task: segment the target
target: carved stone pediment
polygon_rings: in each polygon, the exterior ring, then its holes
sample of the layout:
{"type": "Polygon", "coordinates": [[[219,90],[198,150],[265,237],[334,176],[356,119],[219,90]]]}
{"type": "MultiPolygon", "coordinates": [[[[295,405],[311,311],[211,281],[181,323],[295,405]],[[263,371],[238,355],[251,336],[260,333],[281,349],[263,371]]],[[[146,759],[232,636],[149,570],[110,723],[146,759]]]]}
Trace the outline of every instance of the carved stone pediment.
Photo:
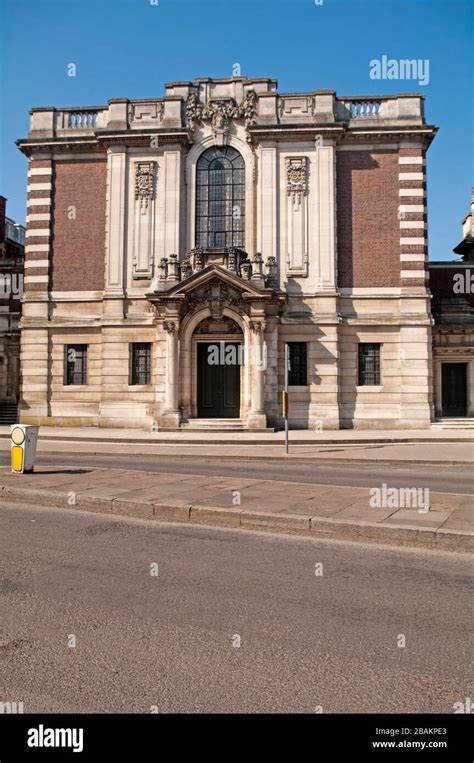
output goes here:
{"type": "Polygon", "coordinates": [[[242,333],[239,325],[233,320],[227,316],[224,316],[220,319],[215,319],[212,317],[204,319],[194,331],[195,334],[226,334],[239,335],[242,333]]]}
{"type": "Polygon", "coordinates": [[[176,283],[167,289],[154,291],[146,295],[152,305],[156,306],[157,315],[166,315],[171,311],[176,311],[182,316],[195,312],[206,307],[214,320],[222,320],[225,308],[230,308],[242,315],[250,315],[260,311],[265,312],[267,304],[273,311],[284,297],[272,290],[240,277],[218,265],[210,265],[203,270],[195,273],[184,281],[176,283]]]}
{"type": "Polygon", "coordinates": [[[209,307],[213,319],[218,320],[222,318],[224,307],[229,306],[236,308],[240,311],[244,311],[245,307],[242,301],[241,292],[217,279],[214,279],[202,287],[191,292],[187,298],[186,303],[187,310],[193,310],[203,307],[209,307]]]}

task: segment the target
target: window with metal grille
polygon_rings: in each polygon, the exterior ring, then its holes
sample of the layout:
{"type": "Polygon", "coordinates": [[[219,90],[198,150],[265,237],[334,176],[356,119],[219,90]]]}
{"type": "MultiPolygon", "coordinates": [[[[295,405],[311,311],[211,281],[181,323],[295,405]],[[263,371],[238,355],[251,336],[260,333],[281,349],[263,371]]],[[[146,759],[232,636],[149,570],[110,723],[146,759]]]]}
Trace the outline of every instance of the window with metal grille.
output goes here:
{"type": "Polygon", "coordinates": [[[132,343],[131,362],[131,385],[146,385],[151,383],[151,343],[132,343]]]}
{"type": "Polygon", "coordinates": [[[234,247],[243,248],[245,244],[245,164],[242,156],[237,150],[229,146],[221,147],[216,146],[205,151],[198,159],[196,171],[196,215],[195,238],[197,247],[208,248],[234,247]]]}
{"type": "Polygon", "coordinates": [[[289,360],[288,383],[291,386],[304,386],[308,384],[307,377],[307,342],[289,342],[289,360]]]}
{"type": "Polygon", "coordinates": [[[380,371],[380,351],[381,345],[373,343],[362,343],[358,345],[358,386],[377,386],[381,384],[380,371]]]}
{"type": "Polygon", "coordinates": [[[83,344],[74,344],[72,345],[66,345],[65,370],[65,385],[83,385],[87,384],[87,345],[83,344]]]}

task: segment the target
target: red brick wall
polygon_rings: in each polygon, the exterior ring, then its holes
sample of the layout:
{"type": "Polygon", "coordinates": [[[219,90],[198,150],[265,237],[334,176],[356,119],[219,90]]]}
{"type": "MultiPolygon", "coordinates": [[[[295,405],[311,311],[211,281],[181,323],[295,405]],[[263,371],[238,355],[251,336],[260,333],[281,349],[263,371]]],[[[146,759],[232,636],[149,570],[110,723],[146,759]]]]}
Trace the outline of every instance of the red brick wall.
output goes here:
{"type": "Polygon", "coordinates": [[[52,269],[52,289],[58,291],[99,290],[104,289],[105,265],[106,168],[106,159],[76,161],[57,161],[54,166],[53,217],[53,231],[51,247],[52,269]],[[70,208],[75,206],[75,219],[70,219],[70,208]]]}
{"type": "Polygon", "coordinates": [[[357,151],[338,151],[336,163],[337,179],[337,236],[338,258],[338,285],[342,287],[400,287],[400,231],[398,213],[399,199],[399,172],[398,151],[357,151]]]}

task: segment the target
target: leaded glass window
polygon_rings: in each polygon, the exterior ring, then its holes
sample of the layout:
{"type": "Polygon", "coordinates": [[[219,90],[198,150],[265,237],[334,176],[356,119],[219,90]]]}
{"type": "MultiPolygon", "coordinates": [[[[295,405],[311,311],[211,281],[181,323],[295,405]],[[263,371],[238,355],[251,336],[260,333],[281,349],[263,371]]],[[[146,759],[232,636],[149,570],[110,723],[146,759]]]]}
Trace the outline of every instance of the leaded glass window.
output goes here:
{"type": "Polygon", "coordinates": [[[211,248],[231,247],[244,248],[245,244],[245,166],[243,158],[237,150],[229,146],[215,147],[207,150],[198,158],[196,176],[196,247],[211,248]]]}
{"type": "Polygon", "coordinates": [[[372,343],[360,343],[358,346],[358,386],[378,386],[381,384],[380,363],[380,344],[372,343]]]}
{"type": "Polygon", "coordinates": [[[132,343],[131,362],[131,385],[147,385],[151,383],[151,343],[132,343]]]}

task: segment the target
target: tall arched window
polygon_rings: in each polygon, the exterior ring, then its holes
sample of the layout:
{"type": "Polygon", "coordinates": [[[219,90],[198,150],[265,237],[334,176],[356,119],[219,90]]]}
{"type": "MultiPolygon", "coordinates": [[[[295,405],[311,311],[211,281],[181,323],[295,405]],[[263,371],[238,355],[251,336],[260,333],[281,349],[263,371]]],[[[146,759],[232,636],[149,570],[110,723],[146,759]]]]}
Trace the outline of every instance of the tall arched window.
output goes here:
{"type": "Polygon", "coordinates": [[[205,151],[199,158],[197,164],[196,187],[196,246],[206,248],[231,247],[245,248],[245,166],[243,158],[237,150],[228,146],[220,147],[216,146],[205,151]]]}

